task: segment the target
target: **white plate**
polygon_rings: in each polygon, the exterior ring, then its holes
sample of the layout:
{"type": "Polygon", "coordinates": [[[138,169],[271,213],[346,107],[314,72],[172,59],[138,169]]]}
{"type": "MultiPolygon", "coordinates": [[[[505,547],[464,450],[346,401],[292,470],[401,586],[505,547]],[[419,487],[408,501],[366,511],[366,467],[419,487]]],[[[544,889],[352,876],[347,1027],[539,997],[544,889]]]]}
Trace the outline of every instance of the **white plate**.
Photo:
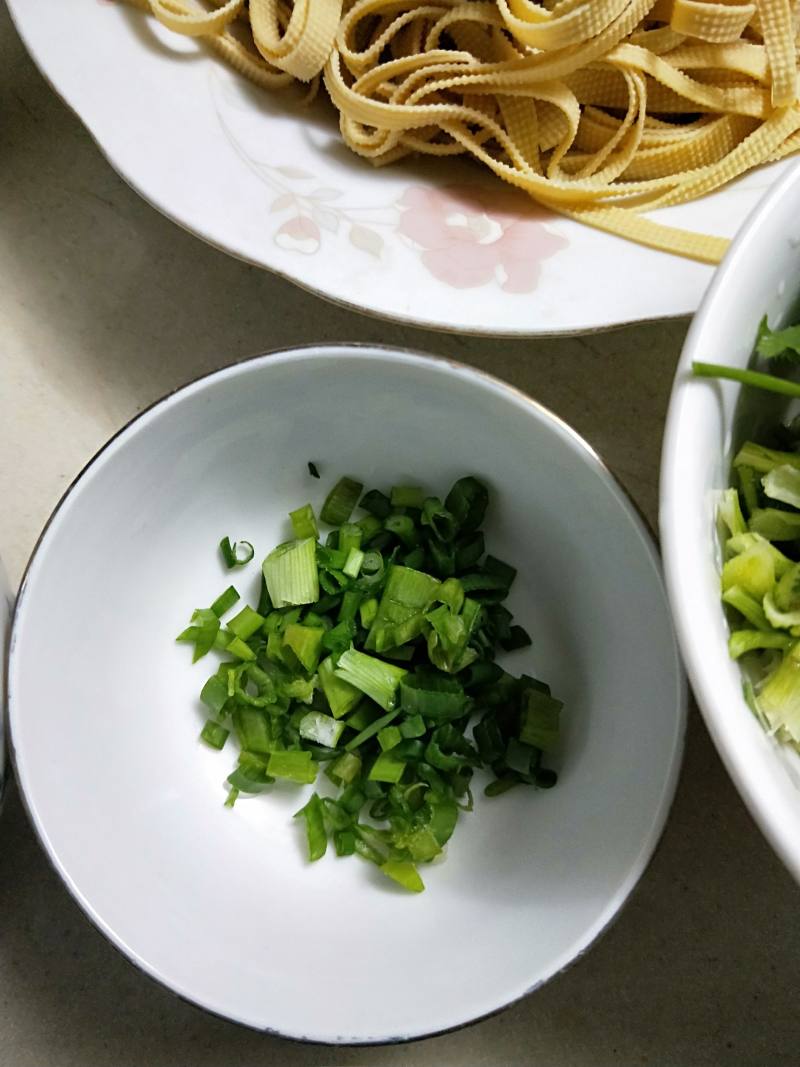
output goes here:
{"type": "MultiPolygon", "coordinates": [[[[8,0],[24,42],[42,71],[84,122],[113,166],[143,197],[175,221],[221,249],[284,276],[321,295],[371,314],[440,329],[490,334],[529,335],[591,330],[629,322],[694,312],[712,274],[710,267],[643,248],[547,213],[476,166],[459,161],[410,162],[377,171],[342,146],[333,110],[322,102],[309,111],[296,106],[290,94],[269,94],[251,87],[192,41],[175,36],[138,12],[104,0],[8,0]]],[[[731,237],[783,163],[753,173],[711,198],[657,214],[662,221],[731,237]]]]}
{"type": "Polygon", "coordinates": [[[9,720],[19,784],[44,847],[77,900],[100,929],[144,970],[190,1000],[239,1022],[308,1040],[354,1043],[409,1039],[451,1028],[491,1013],[537,987],[584,952],[618,912],[648,862],[667,816],[679,769],[685,715],[683,681],[653,542],[625,495],[591,450],[563,423],[505,384],[457,364],[373,348],[334,347],[279,354],[225,369],[166,398],[134,421],[97,456],[62,502],[39,543],[18,598],[10,659],[9,720]],[[319,505],[327,485],[345,471],[379,487],[422,477],[441,493],[467,470],[487,481],[495,499],[485,531],[491,549],[521,568],[508,605],[533,635],[533,647],[507,657],[508,669],[545,677],[565,703],[563,749],[551,755],[561,773],[557,787],[545,792],[517,789],[491,802],[476,779],[476,811],[460,820],[443,862],[423,867],[427,891],[412,898],[357,858],[305,861],[301,829],[291,819],[310,791],[288,786],[224,809],[224,780],[236,756],[212,751],[196,740],[203,717],[197,693],[214,665],[198,664],[173,639],[196,604],[209,603],[230,581],[215,548],[222,534],[253,540],[259,557],[234,579],[244,597],[258,595],[258,560],[287,535],[287,511],[310,498],[319,505]],[[319,461],[323,481],[311,480],[305,462],[319,461]]]}

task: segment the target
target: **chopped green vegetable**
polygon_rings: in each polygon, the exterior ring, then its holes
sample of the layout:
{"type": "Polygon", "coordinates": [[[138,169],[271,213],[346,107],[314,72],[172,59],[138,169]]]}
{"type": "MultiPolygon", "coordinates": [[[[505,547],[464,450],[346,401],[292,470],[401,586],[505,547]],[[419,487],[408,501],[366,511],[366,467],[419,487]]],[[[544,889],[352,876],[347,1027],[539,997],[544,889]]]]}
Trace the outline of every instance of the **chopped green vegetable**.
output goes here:
{"type": "Polygon", "coordinates": [[[250,542],[244,541],[231,543],[229,537],[225,537],[220,541],[219,546],[224,562],[229,569],[246,565],[254,558],[254,547],[250,542]]]}
{"type": "MultiPolygon", "coordinates": [[[[309,861],[321,859],[331,839],[336,855],[368,858],[400,886],[417,893],[424,888],[416,866],[439,858],[463,813],[473,810],[472,777],[477,768],[491,770],[495,780],[484,792],[494,796],[519,783],[546,790],[556,783],[556,772],[543,765],[543,752],[557,745],[560,705],[544,684],[526,676],[514,678],[493,661],[498,652],[527,646],[531,639],[503,605],[517,570],[485,552],[482,524],[489,493],[476,478],[460,479],[443,500],[422,487],[399,485],[386,494],[345,477],[336,484],[318,514],[335,528],[321,540],[312,503],[289,512],[294,539],[278,546],[263,561],[257,609],[245,604],[224,627],[219,621],[240,599],[231,586],[210,607],[196,610],[178,640],[193,645],[195,660],[215,649],[225,657],[201,688],[201,702],[209,715],[200,736],[209,746],[222,749],[232,731],[240,753],[229,777],[225,806],[232,807],[240,796],[269,792],[279,779],[293,786],[313,786],[322,772],[336,791],[335,797],[311,793],[295,816],[304,824],[309,861]],[[350,519],[360,499],[365,515],[350,519]]],[[[733,497],[729,503],[725,598],[756,635],[739,641],[777,643],[772,623],[781,622],[780,647],[793,642],[795,613],[800,624],[800,566],[751,529],[749,520],[773,509],[758,506],[771,497],[753,467],[747,522],[733,497]]]]}
{"type": "Polygon", "coordinates": [[[348,477],[343,477],[336,484],[327,496],[320,513],[321,520],[333,526],[339,526],[349,521],[353,510],[357,504],[363,488],[362,484],[348,477]]]}
{"type": "Polygon", "coordinates": [[[276,609],[292,605],[312,604],[319,599],[319,586],[316,556],[316,543],[311,537],[302,540],[289,542],[280,545],[267,556],[263,564],[263,572],[271,600],[276,609]]]}

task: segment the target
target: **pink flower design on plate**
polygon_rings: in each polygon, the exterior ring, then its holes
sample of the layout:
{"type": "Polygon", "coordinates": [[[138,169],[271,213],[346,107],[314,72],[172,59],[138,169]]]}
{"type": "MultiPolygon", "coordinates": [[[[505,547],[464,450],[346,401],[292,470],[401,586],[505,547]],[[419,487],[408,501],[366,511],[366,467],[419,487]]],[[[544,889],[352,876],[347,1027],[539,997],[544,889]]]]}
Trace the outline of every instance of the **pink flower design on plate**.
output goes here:
{"type": "Polygon", "coordinates": [[[280,247],[310,255],[315,253],[320,245],[320,230],[316,223],[306,215],[296,215],[284,222],[275,235],[274,240],[280,247]]]}
{"type": "Polygon", "coordinates": [[[442,187],[413,186],[406,191],[398,202],[402,210],[398,230],[422,249],[421,257],[425,266],[438,280],[457,288],[473,288],[495,281],[508,293],[528,293],[535,289],[540,277],[542,262],[569,244],[565,239],[549,231],[543,223],[552,216],[522,192],[501,187],[494,189],[468,185],[450,185],[442,187]]]}

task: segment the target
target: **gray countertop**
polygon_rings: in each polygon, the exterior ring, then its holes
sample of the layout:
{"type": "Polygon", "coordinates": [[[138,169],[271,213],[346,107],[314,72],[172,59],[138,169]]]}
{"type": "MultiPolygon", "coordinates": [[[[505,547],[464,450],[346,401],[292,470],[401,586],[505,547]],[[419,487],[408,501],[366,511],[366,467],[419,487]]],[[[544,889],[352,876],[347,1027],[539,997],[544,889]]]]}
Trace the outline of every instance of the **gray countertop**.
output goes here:
{"type": "MultiPolygon", "coordinates": [[[[687,322],[643,325],[580,338],[509,342],[446,336],[358,317],[209,248],[150,209],[115,175],[78,121],[47,86],[28,59],[3,9],[0,20],[0,555],[16,584],[42,525],[68,483],[107,437],[154,399],[202,373],[266,349],[313,341],[378,341],[452,355],[504,378],[537,398],[574,426],[603,454],[653,524],[656,518],[659,449],[671,380],[687,322]]],[[[675,803],[661,845],[638,889],[615,925],[576,966],[504,1013],[461,1032],[403,1047],[340,1049],[295,1044],[247,1031],[182,1003],[134,969],[90,926],[43,856],[12,785],[0,822],[0,1065],[258,1065],[480,1065],[541,1064],[550,1067],[603,1067],[608,1064],[798,1064],[800,1057],[796,991],[800,985],[800,894],[749,818],[717,757],[695,707],[691,708],[685,762],[675,803]]]]}

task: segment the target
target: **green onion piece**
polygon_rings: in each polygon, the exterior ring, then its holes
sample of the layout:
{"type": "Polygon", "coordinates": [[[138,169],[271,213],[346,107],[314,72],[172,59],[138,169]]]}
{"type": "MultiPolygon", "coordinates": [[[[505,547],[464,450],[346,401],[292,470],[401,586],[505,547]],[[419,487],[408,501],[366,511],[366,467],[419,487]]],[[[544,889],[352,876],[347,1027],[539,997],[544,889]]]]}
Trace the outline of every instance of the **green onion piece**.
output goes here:
{"type": "Polygon", "coordinates": [[[338,545],[339,549],[344,555],[346,559],[352,550],[360,548],[363,535],[363,530],[358,524],[346,523],[339,528],[338,545]]]}
{"type": "Polygon", "coordinates": [[[417,715],[434,722],[443,722],[462,717],[467,712],[468,700],[461,685],[455,679],[431,673],[420,672],[406,676],[400,683],[400,700],[403,711],[411,716],[417,715]]]}
{"type": "Polygon", "coordinates": [[[256,656],[255,653],[244,641],[237,637],[233,637],[228,643],[225,650],[230,654],[235,656],[239,659],[245,661],[255,660],[256,656]]]}
{"type": "Polygon", "coordinates": [[[760,506],[759,497],[759,480],[756,471],[746,465],[741,465],[735,469],[738,476],[740,488],[740,493],[745,505],[748,515],[750,514],[760,506]]]}
{"type": "Polygon", "coordinates": [[[407,673],[404,669],[386,663],[351,648],[342,654],[335,670],[336,677],[359,689],[387,711],[394,707],[397,689],[401,680],[407,673]]]}
{"type": "Polygon", "coordinates": [[[790,512],[774,508],[756,509],[751,515],[748,524],[750,532],[759,534],[769,541],[787,541],[794,540],[800,537],[800,513],[790,512]]]}
{"type": "Polygon", "coordinates": [[[262,627],[265,621],[264,617],[246,605],[227,625],[227,629],[237,637],[244,641],[246,641],[262,627]]]}
{"type": "Polygon", "coordinates": [[[763,607],[764,613],[771,627],[775,629],[782,629],[795,628],[800,626],[800,610],[788,611],[782,611],[777,607],[772,592],[767,592],[763,599],[763,607]]]}
{"type": "Polygon", "coordinates": [[[368,512],[372,515],[381,520],[385,519],[390,513],[391,505],[390,499],[378,490],[370,490],[362,498],[360,502],[360,507],[368,512]]]}
{"type": "Polygon", "coordinates": [[[336,676],[333,657],[329,656],[319,664],[318,672],[319,682],[334,718],[338,719],[343,717],[355,707],[362,698],[362,692],[357,688],[342,680],[336,676]]]}
{"type": "MultiPolygon", "coordinates": [[[[370,701],[362,699],[362,701],[353,713],[346,719],[347,725],[357,732],[361,732],[363,730],[377,719],[383,717],[380,715],[381,709],[370,701]]],[[[387,722],[392,720],[387,718],[387,722]]],[[[348,745],[349,748],[354,746],[348,745]]]]}
{"type": "Polygon", "coordinates": [[[320,514],[322,521],[333,526],[340,526],[349,520],[353,510],[357,504],[363,488],[362,484],[348,477],[343,477],[335,485],[326,498],[320,514]]]}
{"type": "Polygon", "coordinates": [[[549,789],[553,787],[557,784],[558,776],[554,770],[546,768],[538,768],[535,773],[534,778],[536,787],[540,789],[549,789]]]}
{"type": "Polygon", "coordinates": [[[419,533],[413,520],[409,515],[392,514],[385,520],[384,525],[385,530],[393,534],[400,539],[403,545],[407,548],[413,548],[419,542],[419,533]]]}
{"type": "Polygon", "coordinates": [[[425,494],[421,488],[413,486],[393,486],[390,492],[390,503],[392,508],[410,508],[421,509],[425,498],[425,494]]]}
{"type": "Polygon", "coordinates": [[[791,637],[776,630],[766,633],[762,630],[738,630],[727,639],[727,647],[732,659],[736,659],[748,652],[753,652],[757,649],[788,649],[791,643],[791,637]]]}
{"type": "Polygon", "coordinates": [[[372,542],[375,537],[383,531],[383,521],[373,515],[368,515],[358,520],[356,524],[362,532],[361,545],[365,546],[372,542]]]}
{"type": "Polygon", "coordinates": [[[521,742],[514,738],[510,738],[506,747],[504,762],[508,768],[523,775],[529,775],[532,763],[538,756],[538,749],[526,743],[521,742]]]}
{"type": "Polygon", "coordinates": [[[733,461],[734,467],[747,466],[764,475],[777,466],[787,465],[800,468],[800,453],[787,452],[770,449],[751,441],[747,441],[742,446],[733,461]]]}
{"type": "Polygon", "coordinates": [[[485,552],[484,534],[479,531],[459,539],[456,544],[455,553],[455,567],[458,572],[462,572],[476,565],[485,552]]]}
{"type": "Polygon", "coordinates": [[[270,598],[265,579],[262,572],[260,583],[260,591],[258,604],[256,609],[258,613],[265,617],[270,614],[274,606],[270,598]]]}
{"type": "Polygon", "coordinates": [[[378,612],[378,600],[375,598],[371,598],[360,603],[359,610],[359,616],[362,627],[366,629],[370,629],[378,612]]]}
{"type": "Polygon", "coordinates": [[[292,605],[313,604],[319,599],[319,585],[316,555],[316,543],[313,537],[298,541],[287,542],[274,549],[263,562],[263,572],[271,600],[277,609],[292,605]]]}
{"type": "Polygon", "coordinates": [[[454,615],[462,611],[465,596],[463,587],[460,581],[454,578],[448,578],[441,585],[437,591],[435,601],[446,605],[454,615]]]}
{"type": "Polygon", "coordinates": [[[393,783],[399,782],[404,772],[406,765],[405,761],[398,759],[388,752],[381,752],[375,760],[370,770],[368,777],[370,781],[393,783]]]}
{"type": "Polygon", "coordinates": [[[476,592],[480,593],[497,591],[506,594],[509,588],[504,578],[494,574],[484,573],[475,573],[466,575],[459,578],[463,588],[466,592],[476,592]]]}
{"type": "Polygon", "coordinates": [[[388,859],[379,865],[382,872],[405,889],[415,893],[422,892],[425,886],[414,864],[410,862],[388,859]]]}
{"type": "MultiPolygon", "coordinates": [[[[366,724],[361,731],[344,746],[346,751],[353,751],[370,738],[378,734],[380,730],[387,726],[397,715],[400,709],[394,709],[366,724]]],[[[353,726],[353,716],[348,722],[348,726],[353,726]]]]}
{"type": "Polygon", "coordinates": [[[422,525],[430,527],[435,537],[441,541],[448,542],[454,538],[457,530],[456,523],[453,517],[437,497],[428,497],[423,501],[421,520],[422,525]]]}
{"type": "Polygon", "coordinates": [[[232,719],[234,728],[241,747],[243,751],[268,755],[274,747],[274,740],[270,717],[261,710],[253,707],[239,707],[233,712],[232,719]]]}
{"type": "Polygon", "coordinates": [[[327,837],[324,824],[323,809],[322,801],[317,794],[313,793],[306,804],[295,814],[295,818],[301,817],[304,819],[307,839],[309,861],[313,862],[324,856],[327,848],[327,837]]]}
{"type": "Polygon", "coordinates": [[[239,599],[239,594],[233,586],[229,586],[212,604],[210,610],[220,619],[239,599]]]}
{"type": "Polygon", "coordinates": [[[307,465],[309,474],[313,477],[319,479],[320,475],[317,465],[312,461],[308,461],[307,465]]]}
{"type": "Polygon", "coordinates": [[[194,642],[193,663],[198,660],[214,647],[220,627],[219,619],[211,609],[197,609],[192,616],[192,625],[176,637],[176,642],[194,642]]]}
{"type": "Polygon", "coordinates": [[[780,611],[792,611],[800,609],[800,564],[795,564],[786,571],[780,578],[774,590],[775,603],[780,611]]]}
{"type": "Polygon", "coordinates": [[[409,715],[399,726],[400,735],[405,739],[412,739],[422,737],[426,731],[426,726],[422,717],[418,714],[409,715]]]}
{"type": "Polygon", "coordinates": [[[357,589],[350,589],[345,592],[342,598],[338,619],[338,623],[347,623],[351,624],[355,622],[363,596],[357,589]]]}
{"type": "Polygon", "coordinates": [[[360,757],[355,752],[344,752],[326,771],[326,775],[338,786],[348,785],[357,779],[361,772],[362,762],[360,757]]]}
{"type": "Polygon", "coordinates": [[[263,793],[274,780],[262,770],[240,767],[228,776],[227,781],[237,792],[244,792],[252,794],[263,793]]]}
{"type": "Polygon", "coordinates": [[[697,377],[718,378],[736,381],[743,385],[755,387],[770,392],[792,397],[800,397],[800,384],[766,373],[703,362],[693,362],[692,367],[693,374],[697,377]]]}
{"type": "Polygon", "coordinates": [[[764,476],[761,480],[765,494],[770,498],[790,505],[796,509],[800,509],[800,469],[787,464],[775,467],[764,476]]]}
{"type": "Polygon", "coordinates": [[[286,697],[297,700],[303,703],[310,703],[313,698],[314,692],[316,688],[317,676],[309,678],[296,677],[288,681],[284,681],[281,685],[281,692],[286,697]]]}
{"type": "Polygon", "coordinates": [[[760,630],[769,631],[773,628],[768,621],[761,604],[757,598],[752,596],[740,586],[732,586],[722,594],[722,600],[740,613],[754,627],[760,630]]]}
{"type": "Polygon", "coordinates": [[[796,363],[796,356],[800,354],[800,324],[773,331],[768,324],[767,316],[764,316],[759,324],[756,350],[759,355],[771,360],[786,356],[796,363]]]}
{"type": "Polygon", "coordinates": [[[770,674],[758,697],[758,707],[769,723],[772,732],[779,731],[796,745],[800,739],[800,685],[798,681],[800,677],[800,642],[795,644],[786,652],[777,668],[770,674]]]}
{"type": "Polygon", "coordinates": [[[497,779],[488,784],[484,790],[484,795],[491,798],[502,794],[506,792],[510,789],[519,784],[519,779],[506,776],[497,779]]]}
{"type": "Polygon", "coordinates": [[[458,480],[451,489],[445,500],[445,508],[450,512],[458,526],[461,533],[473,532],[479,528],[483,521],[489,500],[489,496],[487,488],[475,478],[470,476],[458,480]]]}
{"type": "Polygon", "coordinates": [[[425,627],[424,612],[431,603],[440,585],[438,580],[422,572],[399,566],[393,566],[390,570],[377,613],[365,642],[365,648],[379,652],[400,646],[420,635],[425,627]]]}
{"type": "Polygon", "coordinates": [[[200,735],[201,739],[209,745],[217,750],[221,750],[224,746],[229,735],[230,731],[213,720],[209,718],[204,725],[200,735]]]}
{"type": "Polygon", "coordinates": [[[350,578],[357,578],[366,554],[358,548],[351,548],[348,555],[347,559],[343,568],[343,573],[350,578]]]}
{"type": "Polygon", "coordinates": [[[425,550],[422,544],[418,546],[405,554],[401,559],[403,565],[412,569],[421,570],[423,569],[427,558],[425,550]]]}
{"type": "Polygon", "coordinates": [[[559,736],[559,715],[564,703],[536,689],[529,689],[524,692],[520,723],[519,741],[544,750],[550,749],[557,743],[559,736]]]}
{"type": "Polygon", "coordinates": [[[448,578],[453,576],[456,570],[455,555],[453,546],[449,544],[441,544],[433,539],[428,542],[428,550],[432,563],[432,569],[438,578],[448,578]]]}
{"type": "Polygon", "coordinates": [[[228,537],[224,537],[219,543],[219,547],[225,563],[228,569],[243,566],[251,561],[254,556],[254,547],[249,541],[234,542],[233,545],[228,537]],[[240,551],[241,546],[245,547],[240,551]]]}
{"type": "Polygon", "coordinates": [[[310,784],[314,782],[318,771],[308,751],[287,750],[271,752],[266,773],[276,778],[284,778],[302,784],[310,784]]]}
{"type": "Polygon", "coordinates": [[[346,724],[318,711],[312,711],[305,714],[299,723],[299,732],[301,737],[329,748],[335,748],[346,724]]]}
{"type": "Polygon", "coordinates": [[[229,696],[226,682],[217,674],[210,677],[202,688],[200,695],[201,702],[211,711],[217,715],[221,712],[228,700],[229,696]]]}
{"type": "Polygon", "coordinates": [[[530,636],[524,628],[518,625],[514,625],[510,627],[508,636],[500,640],[500,644],[504,651],[509,652],[517,650],[521,648],[530,646],[532,642],[530,636]]]}
{"type": "Polygon", "coordinates": [[[353,855],[356,850],[356,836],[352,829],[334,831],[333,838],[334,842],[334,846],[337,856],[346,856],[353,855]]]}
{"type": "Polygon", "coordinates": [[[286,627],[283,634],[282,645],[290,649],[302,666],[310,673],[316,669],[322,648],[322,641],[326,634],[326,629],[293,623],[286,627]]]}
{"type": "Polygon", "coordinates": [[[316,541],[319,535],[319,531],[313,509],[311,504],[307,503],[300,508],[290,512],[289,517],[291,521],[293,531],[293,535],[296,540],[302,540],[310,537],[316,541]]]}
{"type": "Polygon", "coordinates": [[[229,791],[226,799],[223,805],[228,808],[233,808],[234,805],[239,796],[239,790],[232,787],[229,791]]]}
{"type": "Polygon", "coordinates": [[[402,739],[402,735],[399,729],[393,725],[389,725],[380,730],[377,735],[378,743],[382,751],[387,751],[399,744],[402,739]]]}
{"type": "Polygon", "coordinates": [[[454,616],[445,605],[425,614],[425,618],[431,628],[428,634],[428,655],[433,665],[447,673],[456,673],[466,668],[477,656],[476,650],[468,648],[468,644],[482,617],[481,607],[475,600],[466,597],[460,614],[454,616]]]}
{"type": "Polygon", "coordinates": [[[322,643],[324,648],[335,656],[339,656],[350,646],[355,635],[355,623],[352,621],[342,621],[325,633],[322,643]]]}

